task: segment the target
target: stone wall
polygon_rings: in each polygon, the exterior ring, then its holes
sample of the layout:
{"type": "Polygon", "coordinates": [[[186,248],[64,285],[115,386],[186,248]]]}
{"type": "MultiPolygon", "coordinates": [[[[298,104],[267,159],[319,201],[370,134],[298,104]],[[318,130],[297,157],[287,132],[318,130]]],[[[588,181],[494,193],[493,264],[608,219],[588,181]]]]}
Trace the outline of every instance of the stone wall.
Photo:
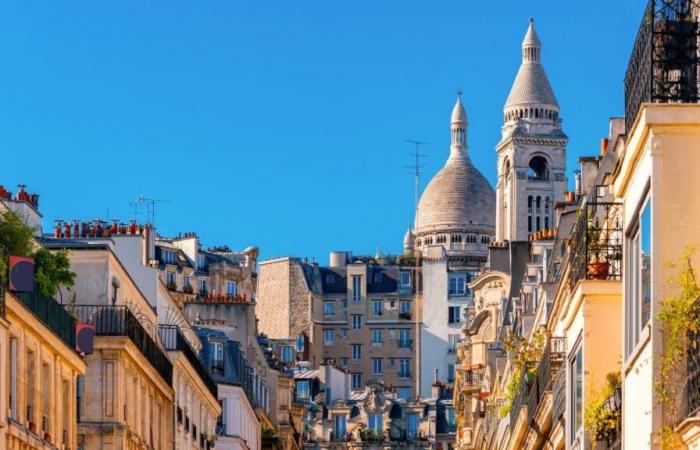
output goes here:
{"type": "Polygon", "coordinates": [[[259,321],[259,331],[266,334],[271,338],[288,338],[290,334],[290,274],[291,258],[281,258],[274,260],[262,262],[259,267],[257,294],[257,317],[259,321]]]}

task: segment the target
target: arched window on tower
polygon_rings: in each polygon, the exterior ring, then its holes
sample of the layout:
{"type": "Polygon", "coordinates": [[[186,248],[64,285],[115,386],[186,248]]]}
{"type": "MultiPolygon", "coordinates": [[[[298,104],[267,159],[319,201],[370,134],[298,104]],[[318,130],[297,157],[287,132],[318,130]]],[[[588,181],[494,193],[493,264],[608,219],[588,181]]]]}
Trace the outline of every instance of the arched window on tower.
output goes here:
{"type": "Polygon", "coordinates": [[[548,181],[549,177],[547,160],[542,156],[535,156],[530,160],[527,175],[529,180],[538,181],[548,181]]]}
{"type": "Polygon", "coordinates": [[[531,195],[529,196],[528,197],[528,233],[532,233],[532,222],[533,202],[533,196],[531,195]]]}
{"type": "Polygon", "coordinates": [[[545,198],[544,217],[544,228],[549,230],[550,226],[550,199],[548,196],[545,198]]]}

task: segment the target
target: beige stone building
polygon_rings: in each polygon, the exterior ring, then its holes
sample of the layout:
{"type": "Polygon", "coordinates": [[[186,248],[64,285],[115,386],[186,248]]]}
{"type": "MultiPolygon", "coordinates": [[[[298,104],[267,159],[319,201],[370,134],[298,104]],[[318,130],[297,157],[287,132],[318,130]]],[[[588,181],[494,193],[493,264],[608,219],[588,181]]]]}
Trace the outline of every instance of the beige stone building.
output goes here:
{"type": "Polygon", "coordinates": [[[52,248],[64,248],[68,250],[72,271],[76,273],[76,283],[72,292],[63,292],[64,299],[75,295],[67,309],[81,322],[93,325],[95,329],[94,352],[85,356],[87,371],[78,384],[78,442],[83,448],[122,449],[148,448],[159,449],[172,449],[174,429],[174,392],[172,387],[173,367],[157,336],[157,314],[110,247],[103,242],[56,240],[46,244],[52,248]]]}

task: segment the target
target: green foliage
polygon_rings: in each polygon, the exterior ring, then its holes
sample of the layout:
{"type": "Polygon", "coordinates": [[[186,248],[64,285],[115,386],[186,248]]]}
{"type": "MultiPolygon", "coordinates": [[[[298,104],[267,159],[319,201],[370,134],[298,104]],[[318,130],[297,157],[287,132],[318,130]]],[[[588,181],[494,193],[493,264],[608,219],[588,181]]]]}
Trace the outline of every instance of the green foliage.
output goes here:
{"type": "Polygon", "coordinates": [[[0,281],[4,283],[7,271],[7,264],[9,256],[14,256],[31,257],[34,245],[33,238],[33,231],[25,222],[21,217],[10,211],[0,212],[0,281]]]}
{"type": "Polygon", "coordinates": [[[537,364],[540,360],[543,353],[545,337],[543,333],[537,332],[530,341],[521,336],[516,336],[511,333],[504,341],[504,345],[507,351],[512,353],[511,362],[513,369],[512,375],[506,387],[506,391],[503,404],[499,409],[499,413],[500,417],[504,417],[509,414],[513,403],[519,391],[521,381],[524,372],[528,384],[537,372],[537,364]]]}
{"type": "Polygon", "coordinates": [[[33,257],[35,261],[35,278],[40,294],[54,298],[59,286],[65,286],[69,288],[74,284],[75,274],[70,271],[70,264],[66,251],[54,253],[36,244],[33,237],[34,230],[26,224],[25,220],[13,212],[7,211],[0,214],[0,282],[4,283],[7,271],[7,263],[9,256],[33,257]]]}
{"type": "Polygon", "coordinates": [[[35,276],[39,290],[43,296],[54,297],[61,285],[70,288],[74,283],[76,275],[70,269],[70,263],[67,252],[63,250],[53,253],[43,247],[38,249],[34,256],[35,260],[35,276]]]}
{"type": "MultiPolygon", "coordinates": [[[[674,423],[678,417],[680,403],[676,401],[683,384],[679,382],[682,375],[677,371],[681,363],[685,361],[689,345],[696,345],[688,340],[689,334],[697,334],[700,329],[700,309],[698,302],[700,291],[692,265],[692,259],[696,251],[694,247],[688,247],[681,258],[676,262],[668,265],[672,268],[678,269],[678,275],[667,282],[674,287],[674,294],[661,301],[658,316],[663,328],[665,340],[665,346],[660,359],[659,369],[655,383],[655,389],[663,406],[670,423],[674,423]]],[[[675,448],[680,438],[670,425],[665,425],[659,432],[662,449],[668,449],[675,448]]]]}
{"type": "Polygon", "coordinates": [[[614,410],[609,407],[608,400],[613,394],[616,387],[621,383],[620,372],[612,372],[606,375],[607,383],[602,389],[592,388],[589,392],[589,400],[585,408],[584,415],[584,427],[593,441],[601,441],[609,439],[615,430],[620,419],[620,410],[614,410]]]}
{"type": "Polygon", "coordinates": [[[261,433],[262,448],[266,450],[275,450],[281,448],[281,441],[278,435],[272,429],[267,427],[263,427],[261,433]]]}

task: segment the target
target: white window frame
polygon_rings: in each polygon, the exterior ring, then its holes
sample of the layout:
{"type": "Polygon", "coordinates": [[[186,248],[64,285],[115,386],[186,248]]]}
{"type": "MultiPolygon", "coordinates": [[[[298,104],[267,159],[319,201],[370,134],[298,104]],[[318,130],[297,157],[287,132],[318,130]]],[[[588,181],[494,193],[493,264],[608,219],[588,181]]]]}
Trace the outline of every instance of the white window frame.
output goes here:
{"type": "Polygon", "coordinates": [[[583,401],[583,385],[585,376],[584,369],[584,358],[581,338],[579,337],[567,359],[567,377],[568,381],[567,392],[567,397],[566,420],[568,440],[570,445],[581,441],[584,432],[583,419],[584,408],[583,401]],[[575,411],[576,381],[574,371],[574,364],[580,351],[581,357],[580,365],[581,371],[581,396],[582,402],[580,411],[578,413],[581,415],[579,428],[574,429],[575,425],[574,415],[575,411]]]}
{"type": "Polygon", "coordinates": [[[376,316],[381,316],[383,315],[384,305],[384,300],[373,300],[372,303],[372,307],[373,315],[376,316]]]}
{"type": "Polygon", "coordinates": [[[238,294],[238,290],[237,281],[227,280],[226,283],[226,291],[227,295],[231,295],[234,296],[238,294]]]}
{"type": "Polygon", "coordinates": [[[326,316],[330,316],[335,315],[334,306],[334,301],[325,301],[324,304],[324,309],[323,314],[326,316]]]}
{"type": "Polygon", "coordinates": [[[381,329],[373,329],[372,332],[372,345],[375,346],[379,346],[383,345],[383,330],[381,329]],[[378,339],[376,339],[377,337],[378,335],[378,339]]]}
{"type": "Polygon", "coordinates": [[[352,317],[352,329],[356,331],[361,330],[362,328],[362,315],[358,314],[353,314],[352,317]]]}
{"type": "Polygon", "coordinates": [[[382,375],[383,371],[382,370],[382,358],[372,358],[372,374],[375,375],[382,375]]]}
{"type": "Polygon", "coordinates": [[[362,358],[362,344],[351,344],[352,358],[355,361],[360,361],[362,358]]]}
{"type": "Polygon", "coordinates": [[[324,329],[324,345],[326,346],[330,346],[334,345],[334,330],[332,329],[324,329]]]}
{"type": "Polygon", "coordinates": [[[400,281],[401,287],[411,287],[411,272],[406,270],[400,272],[400,281]]]}
{"type": "Polygon", "coordinates": [[[359,275],[352,275],[352,300],[357,302],[362,300],[362,277],[359,275]]]}

